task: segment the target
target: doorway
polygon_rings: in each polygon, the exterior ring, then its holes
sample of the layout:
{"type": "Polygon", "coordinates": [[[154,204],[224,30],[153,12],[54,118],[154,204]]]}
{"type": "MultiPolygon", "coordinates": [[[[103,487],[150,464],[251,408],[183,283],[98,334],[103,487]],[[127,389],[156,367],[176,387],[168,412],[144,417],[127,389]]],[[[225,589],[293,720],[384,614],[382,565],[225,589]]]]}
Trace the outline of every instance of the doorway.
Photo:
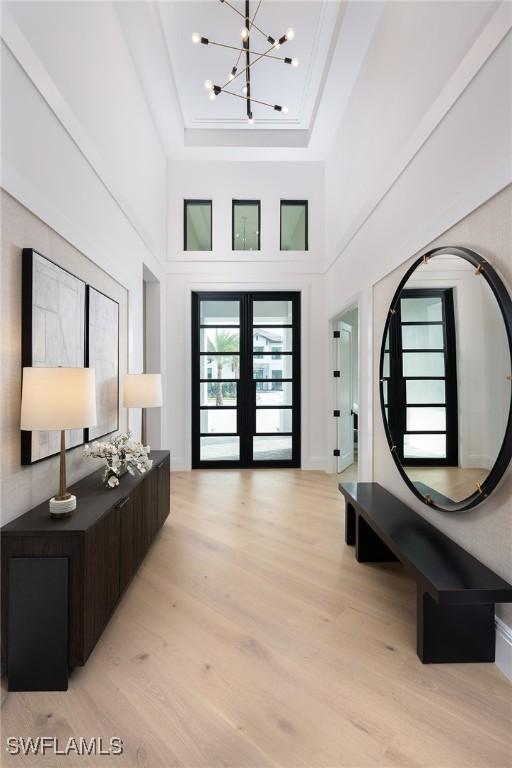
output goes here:
{"type": "Polygon", "coordinates": [[[334,329],[336,398],[335,414],[336,424],[336,470],[342,481],[357,480],[358,470],[359,372],[359,310],[357,306],[348,310],[335,321],[334,329]]]}
{"type": "MultiPolygon", "coordinates": [[[[162,372],[161,349],[161,315],[160,282],[155,276],[144,263],[143,268],[143,349],[142,372],[147,373],[158,373],[162,372]]],[[[147,442],[155,449],[162,445],[162,416],[160,408],[143,409],[143,427],[142,432],[145,436],[147,442]]]]}
{"type": "Polygon", "coordinates": [[[192,296],[192,468],[300,467],[300,294],[296,292],[224,292],[195,292],[192,296]]]}

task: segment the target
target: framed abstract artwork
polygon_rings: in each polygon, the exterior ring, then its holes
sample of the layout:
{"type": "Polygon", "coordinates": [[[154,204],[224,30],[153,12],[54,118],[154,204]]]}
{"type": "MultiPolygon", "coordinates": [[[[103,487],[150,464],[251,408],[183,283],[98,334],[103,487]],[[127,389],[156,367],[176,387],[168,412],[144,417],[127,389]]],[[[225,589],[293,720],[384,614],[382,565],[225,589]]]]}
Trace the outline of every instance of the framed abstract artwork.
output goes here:
{"type": "Polygon", "coordinates": [[[86,442],[97,439],[115,431],[119,428],[119,306],[117,302],[88,284],[86,299],[86,365],[96,370],[97,425],[84,431],[86,442]]]}
{"type": "MultiPolygon", "coordinates": [[[[85,367],[85,315],[86,283],[33,249],[23,249],[22,258],[22,367],[85,367]]],[[[29,465],[57,454],[60,449],[60,432],[21,431],[21,464],[29,465]]],[[[84,444],[84,429],[77,429],[67,432],[67,448],[84,444]]]]}

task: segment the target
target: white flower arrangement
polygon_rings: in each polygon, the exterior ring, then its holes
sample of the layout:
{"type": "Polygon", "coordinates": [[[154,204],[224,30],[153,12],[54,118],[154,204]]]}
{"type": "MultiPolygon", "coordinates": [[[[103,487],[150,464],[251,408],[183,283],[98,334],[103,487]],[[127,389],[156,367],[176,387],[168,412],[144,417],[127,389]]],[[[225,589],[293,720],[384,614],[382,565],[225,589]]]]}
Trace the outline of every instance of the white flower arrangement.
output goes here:
{"type": "Polygon", "coordinates": [[[142,474],[151,469],[153,461],[147,457],[150,451],[150,446],[143,446],[140,442],[133,439],[130,432],[117,434],[107,442],[93,442],[92,446],[87,444],[84,449],[83,457],[93,459],[100,458],[106,462],[106,468],[102,479],[109,489],[119,485],[119,477],[127,471],[132,476],[137,472],[142,474]]]}

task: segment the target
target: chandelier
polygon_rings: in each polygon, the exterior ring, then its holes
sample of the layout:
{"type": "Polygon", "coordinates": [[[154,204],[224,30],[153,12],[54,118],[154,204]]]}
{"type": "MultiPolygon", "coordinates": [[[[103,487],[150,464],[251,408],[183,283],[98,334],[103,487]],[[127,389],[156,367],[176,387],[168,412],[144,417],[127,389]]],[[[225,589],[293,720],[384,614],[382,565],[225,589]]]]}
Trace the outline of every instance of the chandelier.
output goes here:
{"type": "Polygon", "coordinates": [[[276,51],[280,49],[282,45],[294,39],[295,34],[293,30],[289,28],[281,37],[274,37],[262,30],[255,22],[262,0],[259,0],[252,18],[250,14],[250,0],[245,0],[245,15],[227,0],[220,0],[223,5],[227,6],[244,20],[244,25],[241,31],[241,45],[230,45],[214,41],[197,33],[193,33],[191,41],[195,44],[211,45],[235,51],[237,55],[234,65],[229,73],[227,81],[222,85],[215,84],[210,80],[206,80],[204,84],[209,93],[209,99],[214,100],[222,93],[245,101],[247,118],[249,125],[254,123],[252,104],[258,104],[272,109],[277,112],[285,114],[289,111],[285,105],[273,104],[269,102],[254,98],[252,94],[251,71],[255,64],[264,59],[271,59],[296,68],[299,64],[298,59],[276,55],[276,51]],[[253,29],[265,39],[265,45],[271,46],[262,52],[251,50],[251,33],[253,29]],[[232,89],[237,87],[235,81],[239,78],[243,78],[244,84],[239,94],[232,89]]]}

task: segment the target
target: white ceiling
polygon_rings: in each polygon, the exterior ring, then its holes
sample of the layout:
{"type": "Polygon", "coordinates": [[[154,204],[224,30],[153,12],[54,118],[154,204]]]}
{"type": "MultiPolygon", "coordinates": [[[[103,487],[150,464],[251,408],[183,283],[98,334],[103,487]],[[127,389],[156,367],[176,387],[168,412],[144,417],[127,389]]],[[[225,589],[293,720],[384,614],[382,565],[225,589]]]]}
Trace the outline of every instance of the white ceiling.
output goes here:
{"type": "MultiPolygon", "coordinates": [[[[253,98],[289,107],[286,115],[257,104],[253,104],[254,126],[247,125],[245,100],[224,94],[211,101],[203,83],[207,79],[222,86],[227,83],[229,73],[237,58],[237,52],[212,45],[193,44],[190,37],[195,31],[213,41],[235,46],[241,46],[240,32],[244,24],[242,18],[224,2],[187,2],[166,3],[159,6],[163,29],[176,84],[183,123],[186,129],[239,129],[245,131],[264,130],[270,128],[281,130],[307,130],[310,126],[316,98],[320,88],[340,4],[326,0],[295,2],[263,0],[255,20],[260,29],[277,39],[291,26],[295,32],[295,38],[272,53],[277,56],[298,57],[300,67],[296,68],[277,60],[266,58],[255,63],[251,69],[251,90],[253,98]]],[[[250,40],[251,50],[262,53],[269,50],[270,46],[265,37],[253,27],[250,40]]],[[[245,82],[245,76],[240,74],[227,89],[241,95],[241,89],[245,82]]],[[[231,0],[231,5],[241,13],[245,10],[244,0],[231,0]]],[[[251,0],[250,11],[252,15],[258,6],[257,0],[251,0]]],[[[240,73],[245,65],[243,57],[238,67],[240,73]]]]}
{"type": "MultiPolygon", "coordinates": [[[[204,85],[205,79],[224,86],[237,55],[235,51],[212,46],[192,43],[192,33],[196,32],[212,40],[237,46],[244,20],[224,3],[217,0],[167,0],[163,2],[117,2],[115,6],[136,68],[167,155],[171,158],[235,160],[301,159],[316,160],[325,157],[342,117],[383,7],[385,3],[349,2],[338,0],[262,0],[255,23],[275,39],[292,27],[296,37],[282,46],[275,54],[299,58],[298,68],[273,60],[261,60],[252,67],[252,97],[289,107],[286,115],[254,103],[255,125],[248,125],[244,100],[222,93],[212,102],[204,85]]],[[[262,52],[270,48],[263,35],[251,32],[251,49],[262,52]]],[[[242,13],[245,6],[243,0],[229,0],[242,13]]],[[[251,12],[256,9],[258,0],[250,0],[251,12]]],[[[240,92],[243,76],[234,81],[240,92]]]]}

